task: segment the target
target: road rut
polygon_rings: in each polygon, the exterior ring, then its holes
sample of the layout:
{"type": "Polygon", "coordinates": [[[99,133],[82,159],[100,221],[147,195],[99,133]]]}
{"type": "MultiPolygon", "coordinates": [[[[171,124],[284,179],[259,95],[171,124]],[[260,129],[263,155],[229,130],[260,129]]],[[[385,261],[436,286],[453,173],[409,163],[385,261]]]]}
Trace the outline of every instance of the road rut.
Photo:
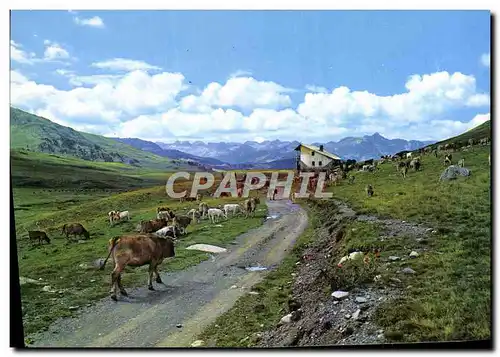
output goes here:
{"type": "Polygon", "coordinates": [[[261,226],[239,236],[226,252],[215,255],[210,259],[180,272],[160,273],[164,284],[155,284],[156,291],[150,291],[145,287],[128,289],[129,298],[121,297],[117,303],[107,298],[84,310],[79,316],[60,320],[51,325],[48,330],[28,337],[34,341],[31,347],[185,347],[190,345],[199,333],[219,316],[233,306],[236,300],[258,282],[283,259],[289,249],[307,226],[307,215],[303,209],[287,200],[267,201],[269,219],[261,226]],[[251,272],[243,268],[251,266],[265,266],[268,270],[251,272]]]}

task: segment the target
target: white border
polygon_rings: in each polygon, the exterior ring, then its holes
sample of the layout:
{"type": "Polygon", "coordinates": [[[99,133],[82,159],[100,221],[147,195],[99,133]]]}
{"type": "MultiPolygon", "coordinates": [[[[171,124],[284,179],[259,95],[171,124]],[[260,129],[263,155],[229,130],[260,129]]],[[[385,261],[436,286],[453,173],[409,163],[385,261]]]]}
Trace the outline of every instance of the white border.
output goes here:
{"type": "MultiPolygon", "coordinates": [[[[411,10],[424,9],[449,10],[453,9],[468,10],[476,9],[481,10],[489,10],[496,14],[499,2],[482,0],[462,2],[456,0],[450,1],[423,0],[401,1],[394,0],[381,3],[367,0],[329,1],[311,0],[299,2],[285,1],[253,0],[224,1],[216,0],[209,1],[195,0],[171,1],[165,6],[165,1],[157,0],[142,0],[131,4],[127,2],[128,7],[123,7],[124,1],[116,2],[116,6],[112,6],[111,1],[93,0],[39,1],[29,0],[5,1],[3,5],[8,4],[1,13],[0,21],[2,37],[2,67],[6,69],[7,78],[9,78],[10,63],[9,59],[10,21],[8,9],[16,10],[21,9],[31,10],[40,9],[74,9],[78,10],[91,9],[230,9],[389,9],[404,9],[411,10]]],[[[0,142],[3,147],[1,158],[3,170],[0,201],[6,208],[9,201],[8,183],[9,159],[7,153],[10,148],[9,133],[9,82],[5,78],[1,84],[2,95],[5,99],[5,112],[1,122],[5,130],[0,131],[1,138],[0,142]]],[[[2,291],[3,324],[2,329],[3,348],[9,345],[9,322],[7,318],[9,314],[9,251],[4,244],[1,250],[3,255],[1,272],[3,276],[1,287],[2,291]]],[[[0,216],[1,224],[5,232],[9,226],[9,207],[0,216]]],[[[375,352],[371,351],[346,351],[336,350],[323,352],[339,354],[348,352],[361,354],[386,353],[386,351],[375,352]]],[[[495,154],[495,168],[500,164],[495,154]]],[[[173,356],[179,352],[163,352],[173,356]]],[[[4,242],[9,239],[6,234],[2,237],[4,242]]],[[[105,353],[95,351],[94,355],[102,355],[105,353]]],[[[141,355],[146,353],[134,351],[132,353],[141,355]]],[[[498,211],[493,219],[498,222],[498,211]]],[[[251,353],[267,354],[271,352],[256,352],[251,353]]],[[[496,126],[493,134],[496,138],[497,130],[496,126]]],[[[498,337],[498,325],[494,330],[498,337]]],[[[495,244],[495,253],[500,243],[495,244]]],[[[288,354],[298,352],[282,351],[288,354]]],[[[427,354],[439,353],[437,352],[423,352],[427,354]]],[[[495,44],[497,44],[497,37],[495,36],[495,44]]],[[[498,17],[496,27],[498,28],[498,17]]],[[[492,87],[497,83],[492,83],[492,87]]],[[[12,349],[8,350],[13,353],[12,349]]],[[[498,175],[498,171],[494,173],[498,175]]]]}

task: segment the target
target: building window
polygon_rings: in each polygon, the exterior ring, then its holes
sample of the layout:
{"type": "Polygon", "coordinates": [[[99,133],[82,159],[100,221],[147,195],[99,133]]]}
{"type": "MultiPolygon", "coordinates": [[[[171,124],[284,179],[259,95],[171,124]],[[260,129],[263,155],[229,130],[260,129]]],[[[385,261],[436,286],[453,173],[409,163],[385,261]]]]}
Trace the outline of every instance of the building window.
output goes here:
{"type": "Polygon", "coordinates": [[[311,156],[314,156],[315,154],[314,150],[311,154],[311,156]]]}
{"type": "Polygon", "coordinates": [[[312,161],[312,166],[315,166],[315,161],[312,161]]]}
{"type": "Polygon", "coordinates": [[[322,166],[322,161],[319,161],[318,164],[318,166],[322,166]]]}

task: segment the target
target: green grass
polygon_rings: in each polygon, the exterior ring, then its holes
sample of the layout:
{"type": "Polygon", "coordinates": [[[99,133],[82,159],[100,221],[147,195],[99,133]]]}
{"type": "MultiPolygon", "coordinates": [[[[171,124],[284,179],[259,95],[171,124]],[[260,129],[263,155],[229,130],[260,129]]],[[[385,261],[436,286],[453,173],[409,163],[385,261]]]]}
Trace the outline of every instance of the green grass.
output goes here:
{"type": "MultiPolygon", "coordinates": [[[[437,159],[431,155],[422,157],[423,168],[421,172],[410,172],[404,181],[391,162],[380,165],[380,170],[374,173],[354,173],[357,182],[351,186],[345,181],[339,186],[331,188],[335,197],[347,201],[356,211],[416,222],[421,222],[436,229],[438,233],[430,238],[427,245],[428,251],[408,264],[418,273],[408,278],[405,283],[412,286],[404,298],[381,307],[377,314],[377,320],[383,326],[403,333],[403,341],[434,341],[490,338],[491,305],[491,180],[488,162],[489,147],[475,147],[472,152],[453,152],[453,163],[463,157],[467,168],[471,169],[472,176],[449,182],[439,182],[438,178],[445,167],[441,158],[437,159]],[[368,199],[363,187],[371,183],[376,194],[368,199]]],[[[390,246],[383,246],[384,255],[407,255],[411,249],[417,247],[415,242],[407,237],[390,240],[390,246]]],[[[358,226],[360,235],[351,239],[347,236],[344,244],[371,244],[377,233],[369,234],[358,226]]]]}
{"type": "MultiPolygon", "coordinates": [[[[106,256],[108,240],[114,236],[133,232],[141,219],[151,219],[156,217],[156,207],[166,205],[179,214],[198,206],[196,202],[180,202],[171,200],[166,194],[164,185],[118,193],[112,193],[102,190],[93,191],[65,189],[61,191],[21,187],[14,187],[14,198],[19,267],[19,275],[37,280],[42,279],[41,285],[28,284],[21,286],[22,309],[25,334],[29,334],[45,328],[58,318],[74,314],[67,308],[77,305],[81,307],[108,295],[112,264],[108,264],[104,271],[100,271],[92,265],[95,260],[106,256]],[[92,235],[85,243],[67,243],[66,239],[61,233],[62,224],[72,222],[82,223],[92,235]],[[111,209],[130,210],[132,222],[122,222],[110,228],[107,214],[111,209]],[[51,239],[51,244],[37,246],[28,241],[27,230],[40,229],[46,231],[51,239]],[[48,285],[54,290],[64,292],[61,294],[41,291],[44,285],[48,285]]],[[[181,270],[198,263],[210,257],[207,253],[183,249],[191,244],[202,243],[226,246],[239,235],[261,224],[267,212],[263,203],[255,218],[236,217],[221,223],[224,227],[216,227],[203,220],[200,224],[191,224],[188,228],[189,234],[181,238],[176,247],[176,258],[162,264],[160,270],[167,271],[181,270]]],[[[126,270],[123,279],[125,286],[145,285],[147,280],[147,267],[126,270]]],[[[210,205],[238,201],[238,199],[226,198],[222,200],[204,199],[210,205]]],[[[123,175],[117,178],[124,180],[123,175]]],[[[97,170],[96,174],[104,174],[97,170]]]]}

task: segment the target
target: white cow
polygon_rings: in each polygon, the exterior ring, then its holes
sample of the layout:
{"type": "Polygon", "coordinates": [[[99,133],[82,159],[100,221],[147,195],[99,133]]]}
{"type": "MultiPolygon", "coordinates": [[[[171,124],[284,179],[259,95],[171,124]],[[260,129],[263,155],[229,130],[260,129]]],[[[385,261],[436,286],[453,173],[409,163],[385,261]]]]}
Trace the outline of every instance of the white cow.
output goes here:
{"type": "Polygon", "coordinates": [[[177,235],[180,234],[180,231],[178,227],[172,225],[164,227],[154,233],[157,235],[164,238],[171,235],[168,233],[171,232],[174,239],[177,239],[177,235]]]}
{"type": "Polygon", "coordinates": [[[112,220],[115,221],[120,221],[125,219],[130,220],[130,215],[129,211],[123,211],[121,212],[115,211],[112,216],[112,220]]]}
{"type": "Polygon", "coordinates": [[[235,213],[242,212],[242,209],[240,205],[238,204],[225,204],[223,207],[224,212],[227,218],[230,211],[232,213],[232,217],[233,216],[237,214],[235,213]]]}
{"type": "Polygon", "coordinates": [[[187,215],[192,217],[192,221],[194,222],[195,221],[198,223],[200,223],[200,212],[196,209],[191,209],[187,214],[187,215]]]}
{"type": "Polygon", "coordinates": [[[218,222],[220,217],[225,217],[227,220],[227,214],[226,216],[225,212],[218,208],[209,208],[208,211],[208,216],[210,219],[212,223],[218,222]]]}

